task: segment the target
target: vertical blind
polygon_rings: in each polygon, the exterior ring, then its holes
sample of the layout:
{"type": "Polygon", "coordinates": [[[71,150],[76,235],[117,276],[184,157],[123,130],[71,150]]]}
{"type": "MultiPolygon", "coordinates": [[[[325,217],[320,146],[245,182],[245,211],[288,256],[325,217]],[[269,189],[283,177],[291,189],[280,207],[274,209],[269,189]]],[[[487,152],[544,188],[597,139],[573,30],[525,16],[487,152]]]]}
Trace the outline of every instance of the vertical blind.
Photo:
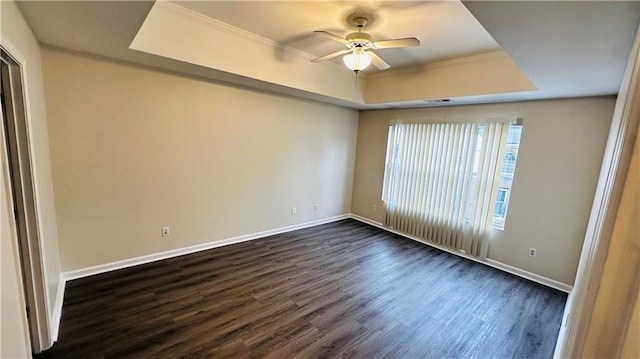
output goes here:
{"type": "Polygon", "coordinates": [[[396,230],[457,250],[462,250],[471,255],[485,257],[490,233],[493,213],[502,162],[509,124],[496,122],[492,123],[391,123],[389,133],[383,191],[383,199],[386,209],[385,225],[396,230]]]}

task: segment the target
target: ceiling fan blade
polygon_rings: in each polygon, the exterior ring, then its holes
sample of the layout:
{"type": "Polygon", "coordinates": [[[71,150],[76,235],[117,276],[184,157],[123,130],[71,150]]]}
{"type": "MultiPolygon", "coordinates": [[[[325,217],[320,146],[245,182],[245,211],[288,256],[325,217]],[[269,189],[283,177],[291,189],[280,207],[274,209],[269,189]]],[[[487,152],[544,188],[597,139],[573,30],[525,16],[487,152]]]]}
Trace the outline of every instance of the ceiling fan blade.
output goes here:
{"type": "Polygon", "coordinates": [[[342,55],[346,54],[352,51],[351,49],[343,49],[345,50],[340,50],[323,56],[312,60],[311,62],[318,62],[336,57],[342,55]]]}
{"type": "Polygon", "coordinates": [[[342,37],[326,31],[320,30],[315,30],[314,33],[322,35],[328,38],[346,45],[349,44],[349,41],[342,37]]]}
{"type": "Polygon", "coordinates": [[[410,47],[415,47],[420,45],[420,41],[414,37],[406,38],[396,39],[377,41],[372,43],[372,48],[379,49],[393,48],[410,47]]]}
{"type": "Polygon", "coordinates": [[[388,63],[387,63],[381,58],[378,55],[371,51],[368,52],[372,59],[372,64],[377,68],[381,70],[385,70],[391,67],[388,63]]]}

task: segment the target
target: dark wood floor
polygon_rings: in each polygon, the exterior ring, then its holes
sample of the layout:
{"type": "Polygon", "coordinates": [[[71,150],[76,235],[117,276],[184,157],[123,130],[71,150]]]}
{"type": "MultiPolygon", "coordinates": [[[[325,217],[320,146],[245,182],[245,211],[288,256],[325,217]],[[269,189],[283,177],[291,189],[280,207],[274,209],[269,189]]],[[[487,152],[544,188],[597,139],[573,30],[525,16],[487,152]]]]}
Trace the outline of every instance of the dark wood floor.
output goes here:
{"type": "Polygon", "coordinates": [[[169,358],[184,357],[241,358],[257,357],[280,358],[358,357],[429,358],[548,358],[552,356],[567,294],[351,220],[333,223],[72,281],[67,283],[59,339],[54,347],[38,357],[65,358],[103,357],[169,358]]]}

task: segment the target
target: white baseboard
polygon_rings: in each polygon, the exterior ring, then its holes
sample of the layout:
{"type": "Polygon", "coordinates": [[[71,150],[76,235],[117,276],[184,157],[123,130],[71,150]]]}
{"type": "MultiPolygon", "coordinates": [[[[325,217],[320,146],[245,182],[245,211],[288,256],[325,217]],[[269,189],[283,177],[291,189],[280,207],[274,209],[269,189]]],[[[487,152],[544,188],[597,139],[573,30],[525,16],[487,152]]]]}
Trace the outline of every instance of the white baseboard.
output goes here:
{"type": "Polygon", "coordinates": [[[341,220],[351,218],[351,214],[345,214],[336,216],[289,226],[283,227],[215,241],[177,249],[146,255],[90,267],[64,272],[63,277],[65,281],[76,279],[107,272],[130,267],[161,260],[224,246],[243,242],[253,240],[264,237],[283,233],[341,220]]]}
{"type": "Polygon", "coordinates": [[[351,214],[351,218],[387,231],[427,245],[467,259],[493,267],[518,276],[547,286],[567,293],[571,293],[572,286],[541,275],[537,274],[490,259],[482,260],[451,249],[433,244],[417,237],[413,236],[388,228],[381,223],[355,214],[351,214]]]}
{"type": "Polygon", "coordinates": [[[506,264],[498,261],[493,260],[488,258],[486,261],[486,264],[493,267],[504,271],[530,280],[550,287],[564,292],[569,294],[573,288],[572,286],[562,282],[540,275],[515,267],[506,264]]]}
{"type": "Polygon", "coordinates": [[[58,339],[59,329],[64,299],[64,294],[66,285],[66,281],[63,273],[60,273],[59,277],[58,288],[56,295],[54,306],[51,317],[50,322],[50,332],[51,344],[55,343],[58,339]]]}

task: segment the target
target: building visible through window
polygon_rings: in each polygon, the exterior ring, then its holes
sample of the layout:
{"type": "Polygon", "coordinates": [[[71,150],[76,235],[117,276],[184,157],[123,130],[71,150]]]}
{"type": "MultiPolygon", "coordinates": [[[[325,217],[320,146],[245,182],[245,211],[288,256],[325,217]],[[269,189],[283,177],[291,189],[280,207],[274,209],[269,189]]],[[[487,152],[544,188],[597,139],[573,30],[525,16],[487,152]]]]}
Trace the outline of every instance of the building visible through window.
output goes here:
{"type": "Polygon", "coordinates": [[[499,185],[493,219],[493,228],[504,229],[504,227],[512,184],[516,164],[522,129],[522,126],[518,125],[511,125],[509,129],[503,164],[502,168],[500,184],[499,185]]]}
{"type": "MultiPolygon", "coordinates": [[[[522,129],[522,125],[511,125],[508,132],[504,158],[503,161],[500,181],[498,187],[496,200],[492,223],[493,227],[500,230],[504,229],[510,195],[516,163],[522,129]]],[[[472,175],[472,184],[475,185],[476,172],[479,164],[480,158],[479,154],[481,150],[480,144],[484,129],[481,125],[478,130],[480,138],[478,139],[476,149],[476,155],[474,161],[474,171],[472,175]]],[[[472,203],[467,203],[465,215],[465,220],[469,221],[472,203]]]]}

